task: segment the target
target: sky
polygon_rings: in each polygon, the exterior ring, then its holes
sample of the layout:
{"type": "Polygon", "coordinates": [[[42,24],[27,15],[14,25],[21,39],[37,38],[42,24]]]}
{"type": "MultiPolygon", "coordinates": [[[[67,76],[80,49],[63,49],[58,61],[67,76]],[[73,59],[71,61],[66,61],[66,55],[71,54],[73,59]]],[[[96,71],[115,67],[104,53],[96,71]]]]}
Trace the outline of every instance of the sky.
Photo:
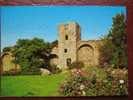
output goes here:
{"type": "Polygon", "coordinates": [[[0,7],[1,13],[0,12],[1,22],[1,48],[3,48],[7,46],[11,46],[15,45],[16,41],[19,39],[31,39],[35,37],[41,38],[45,41],[51,42],[57,39],[58,39],[58,25],[62,23],[66,24],[70,22],[76,22],[80,25],[81,29],[81,36],[82,40],[89,40],[98,39],[102,36],[108,33],[109,29],[111,28],[112,22],[112,17],[119,13],[124,13],[126,16],[126,8],[121,6],[111,7],[113,6],[13,6],[8,6],[4,7],[0,7]]]}

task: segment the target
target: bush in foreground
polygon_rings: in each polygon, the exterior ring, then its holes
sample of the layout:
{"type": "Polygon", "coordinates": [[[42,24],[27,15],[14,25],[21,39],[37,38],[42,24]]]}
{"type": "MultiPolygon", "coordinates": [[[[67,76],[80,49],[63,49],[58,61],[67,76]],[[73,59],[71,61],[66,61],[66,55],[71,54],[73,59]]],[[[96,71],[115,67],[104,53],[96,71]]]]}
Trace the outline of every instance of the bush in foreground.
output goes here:
{"type": "Polygon", "coordinates": [[[112,74],[107,73],[107,77],[105,79],[101,79],[97,78],[96,74],[92,73],[86,74],[82,74],[87,72],[81,70],[77,70],[77,74],[71,74],[70,78],[69,78],[64,82],[61,84],[59,91],[61,95],[66,96],[105,96],[126,95],[128,94],[127,88],[128,84],[127,80],[126,75],[122,75],[124,76],[122,77],[113,76],[112,74]]]}

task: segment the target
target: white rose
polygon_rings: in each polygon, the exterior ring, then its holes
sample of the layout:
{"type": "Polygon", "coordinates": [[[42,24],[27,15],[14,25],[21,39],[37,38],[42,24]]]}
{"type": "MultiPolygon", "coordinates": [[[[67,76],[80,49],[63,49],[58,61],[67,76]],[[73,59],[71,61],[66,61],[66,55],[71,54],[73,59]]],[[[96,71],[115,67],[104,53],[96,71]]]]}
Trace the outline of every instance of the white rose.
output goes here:
{"type": "Polygon", "coordinates": [[[121,84],[124,84],[124,80],[119,80],[120,85],[121,84]]]}
{"type": "Polygon", "coordinates": [[[84,92],[83,90],[82,93],[85,97],[86,93],[85,90],[84,92]]]}
{"type": "Polygon", "coordinates": [[[82,83],[80,86],[80,90],[83,90],[85,87],[82,83]]]}

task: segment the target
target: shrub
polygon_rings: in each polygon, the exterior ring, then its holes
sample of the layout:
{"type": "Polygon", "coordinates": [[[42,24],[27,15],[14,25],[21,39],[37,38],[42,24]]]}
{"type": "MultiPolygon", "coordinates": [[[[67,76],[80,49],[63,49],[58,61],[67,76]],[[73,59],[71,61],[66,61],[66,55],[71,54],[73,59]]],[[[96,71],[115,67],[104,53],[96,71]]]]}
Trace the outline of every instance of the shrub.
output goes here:
{"type": "Polygon", "coordinates": [[[88,76],[85,72],[80,69],[74,69],[74,71],[71,71],[70,77],[66,80],[68,81],[63,82],[60,87],[59,91],[61,95],[68,96],[85,96],[86,95],[86,91],[89,87],[90,89],[91,84],[93,84],[93,82],[90,82],[95,80],[95,77],[94,79],[95,75],[93,78],[92,76],[90,81],[90,78],[88,78],[88,76]]]}
{"type": "Polygon", "coordinates": [[[112,76],[112,74],[107,73],[107,77],[104,79],[100,79],[95,75],[97,74],[90,74],[90,78],[89,76],[85,76],[81,74],[82,70],[81,72],[76,74],[77,75],[73,74],[69,74],[71,75],[66,81],[61,84],[59,91],[60,94],[66,96],[112,96],[119,95],[117,96],[122,95],[128,95],[128,90],[127,88],[128,84],[127,80],[126,75],[123,75],[123,77],[112,76]]]}
{"type": "Polygon", "coordinates": [[[86,94],[82,91],[84,91],[86,87],[85,88],[84,82],[87,81],[85,77],[77,76],[75,76],[71,78],[67,81],[61,84],[59,92],[63,95],[66,96],[79,96],[84,95],[86,94]]]}
{"type": "Polygon", "coordinates": [[[39,69],[38,68],[34,69],[30,68],[32,69],[26,69],[20,72],[21,75],[41,75],[41,73],[39,69]],[[30,71],[29,72],[29,70],[30,70],[30,71]]]}
{"type": "Polygon", "coordinates": [[[78,68],[79,69],[83,67],[84,67],[84,63],[80,61],[76,61],[72,63],[69,67],[69,69],[78,68]]]}
{"type": "Polygon", "coordinates": [[[12,69],[8,70],[10,71],[5,71],[1,74],[6,76],[15,75],[19,75],[20,74],[20,70],[12,69]]]}

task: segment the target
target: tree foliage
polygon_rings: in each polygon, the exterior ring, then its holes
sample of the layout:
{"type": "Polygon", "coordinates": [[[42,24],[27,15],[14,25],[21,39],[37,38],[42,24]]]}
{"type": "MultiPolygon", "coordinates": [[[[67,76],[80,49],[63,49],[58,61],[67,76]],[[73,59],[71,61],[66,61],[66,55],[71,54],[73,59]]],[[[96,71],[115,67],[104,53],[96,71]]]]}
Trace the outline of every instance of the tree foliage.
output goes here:
{"type": "Polygon", "coordinates": [[[3,52],[7,52],[11,51],[12,48],[10,47],[5,47],[4,49],[3,47],[3,52]]]}
{"type": "Polygon", "coordinates": [[[107,35],[102,38],[103,44],[101,48],[100,47],[101,53],[101,57],[100,59],[102,64],[107,64],[112,65],[112,67],[120,68],[127,67],[127,36],[126,29],[125,16],[122,14],[118,14],[114,17],[113,18],[113,23],[111,29],[109,31],[108,35],[107,35]]]}
{"type": "Polygon", "coordinates": [[[22,67],[22,74],[37,74],[41,71],[38,70],[40,69],[38,68],[45,67],[48,65],[48,57],[50,50],[50,44],[48,42],[44,42],[42,39],[34,38],[32,40],[26,39],[19,39],[16,43],[12,52],[15,57],[15,58],[14,62],[18,64],[22,67]]]}
{"type": "Polygon", "coordinates": [[[17,44],[11,47],[5,47],[3,50],[3,52],[11,52],[13,55],[15,59],[14,58],[13,63],[19,64],[21,67],[21,74],[38,74],[40,73],[39,69],[41,68],[45,68],[51,71],[55,68],[51,69],[50,64],[51,55],[50,53],[53,47],[55,47],[58,43],[58,41],[56,40],[50,43],[45,41],[42,40],[44,39],[34,38],[33,39],[29,40],[31,39],[18,39],[16,43],[17,44]]]}

